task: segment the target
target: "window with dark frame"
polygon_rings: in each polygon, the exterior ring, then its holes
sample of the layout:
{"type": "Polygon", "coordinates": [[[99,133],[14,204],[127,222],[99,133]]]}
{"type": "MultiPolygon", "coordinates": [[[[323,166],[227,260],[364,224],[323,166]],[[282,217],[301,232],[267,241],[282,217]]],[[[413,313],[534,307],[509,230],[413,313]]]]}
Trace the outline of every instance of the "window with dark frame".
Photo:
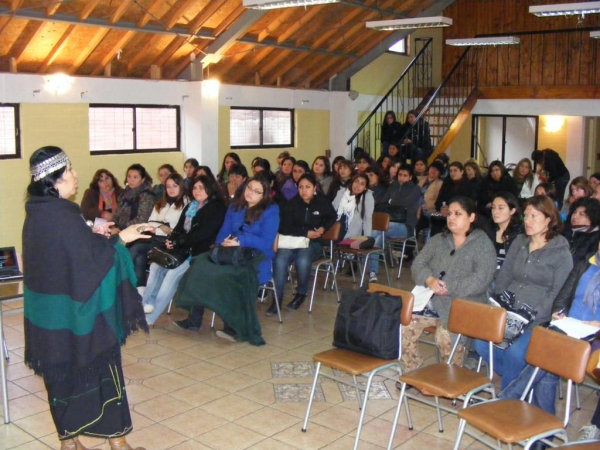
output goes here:
{"type": "Polygon", "coordinates": [[[19,104],[12,104],[0,103],[0,159],[17,159],[21,157],[20,137],[19,116],[19,104]]]}
{"type": "Polygon", "coordinates": [[[409,53],[408,44],[408,40],[406,37],[401,39],[388,48],[387,52],[392,53],[403,55],[408,55],[409,53]]]}
{"type": "Polygon", "coordinates": [[[89,112],[90,154],[99,154],[161,152],[180,151],[180,111],[178,106],[150,105],[124,105],[90,104],[89,112]]]}
{"type": "Polygon", "coordinates": [[[294,146],[294,109],[258,108],[246,108],[232,107],[230,110],[230,147],[239,149],[246,148],[285,148],[294,146]]]}

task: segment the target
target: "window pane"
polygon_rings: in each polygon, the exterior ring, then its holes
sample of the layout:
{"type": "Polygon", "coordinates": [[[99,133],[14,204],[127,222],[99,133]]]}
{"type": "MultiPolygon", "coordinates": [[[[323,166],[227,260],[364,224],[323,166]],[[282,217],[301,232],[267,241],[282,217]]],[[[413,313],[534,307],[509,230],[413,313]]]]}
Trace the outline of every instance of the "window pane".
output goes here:
{"type": "Polygon", "coordinates": [[[127,107],[122,108],[116,107],[90,107],[89,112],[90,140],[90,151],[125,150],[134,150],[133,129],[133,108],[127,107]]]}
{"type": "Polygon", "coordinates": [[[263,113],[263,145],[291,145],[291,111],[277,111],[265,110],[263,113]]]}
{"type": "Polygon", "coordinates": [[[12,106],[4,106],[0,108],[0,155],[16,155],[16,144],[15,121],[15,108],[12,106]]]}
{"type": "Polygon", "coordinates": [[[136,129],[137,149],[141,150],[146,149],[177,149],[177,112],[175,108],[136,108],[136,129]]]}
{"type": "Polygon", "coordinates": [[[402,39],[398,41],[389,48],[388,51],[402,54],[406,54],[407,53],[406,48],[406,38],[402,38],[402,39]]]}
{"type": "Polygon", "coordinates": [[[260,145],[260,110],[252,110],[230,109],[230,146],[256,146],[260,145]]]}

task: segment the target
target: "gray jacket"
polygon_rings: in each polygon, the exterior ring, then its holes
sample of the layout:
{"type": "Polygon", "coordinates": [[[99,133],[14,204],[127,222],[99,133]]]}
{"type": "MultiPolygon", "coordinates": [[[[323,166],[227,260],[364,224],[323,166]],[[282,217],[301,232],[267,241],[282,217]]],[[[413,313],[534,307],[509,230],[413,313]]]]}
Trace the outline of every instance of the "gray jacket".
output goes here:
{"type": "Polygon", "coordinates": [[[504,262],[496,278],[496,293],[506,290],[515,294],[517,307],[525,303],[538,311],[535,322],[544,322],[551,319],[551,310],[553,302],[568,276],[573,266],[572,258],[568,242],[563,236],[559,235],[553,238],[542,248],[530,253],[529,248],[530,238],[522,233],[514,241],[509,249],[504,262]]]}
{"type": "Polygon", "coordinates": [[[456,250],[451,232],[434,235],[415,259],[411,267],[413,281],[418,285],[425,285],[425,280],[430,276],[438,277],[442,271],[446,273],[443,278],[449,292],[448,296],[434,296],[431,301],[432,306],[436,310],[445,326],[447,326],[451,301],[456,297],[481,303],[487,302],[487,289],[493,278],[496,268],[496,255],[494,246],[484,231],[477,229],[471,232],[462,246],[456,250]]]}

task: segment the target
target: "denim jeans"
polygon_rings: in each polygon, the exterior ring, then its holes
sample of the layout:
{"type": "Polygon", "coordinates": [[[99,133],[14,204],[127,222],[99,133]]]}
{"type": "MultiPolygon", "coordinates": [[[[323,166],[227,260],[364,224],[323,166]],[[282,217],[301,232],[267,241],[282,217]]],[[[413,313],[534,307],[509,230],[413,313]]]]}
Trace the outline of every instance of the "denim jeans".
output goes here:
{"type": "Polygon", "coordinates": [[[137,286],[146,286],[146,274],[148,259],[147,254],[151,249],[157,245],[156,242],[149,242],[139,241],[128,247],[132,259],[137,280],[137,286]]]}
{"type": "Polygon", "coordinates": [[[147,323],[152,326],[165,309],[176,292],[179,282],[189,267],[189,260],[187,260],[179,266],[173,269],[166,269],[153,262],[150,267],[150,272],[147,285],[143,297],[143,303],[153,305],[155,308],[152,313],[146,315],[147,323]]]}
{"type": "Polygon", "coordinates": [[[304,249],[278,249],[274,259],[274,277],[276,293],[279,300],[283,299],[284,289],[288,274],[288,269],[292,261],[295,265],[297,278],[297,294],[303,295],[307,294],[309,278],[311,274],[312,262],[322,257],[322,246],[320,242],[311,240],[308,248],[304,249]]]}
{"type": "MultiPolygon", "coordinates": [[[[532,404],[539,407],[550,414],[555,415],[555,407],[556,391],[558,384],[559,378],[552,374],[544,371],[540,369],[537,374],[532,384],[533,393],[532,404]]],[[[532,375],[535,368],[530,365],[526,365],[516,378],[509,383],[500,393],[497,397],[505,399],[519,399],[523,393],[526,387],[528,382],[532,375]]]]}
{"type": "MultiPolygon", "coordinates": [[[[403,223],[394,222],[390,222],[388,230],[385,235],[390,238],[404,238],[408,237],[408,231],[406,225],[403,223]]],[[[379,255],[371,255],[369,259],[369,272],[373,272],[377,273],[379,268],[379,255]]],[[[383,248],[383,233],[380,231],[373,231],[372,236],[375,240],[374,245],[377,247],[383,248]]]]}
{"type": "MultiPolygon", "coordinates": [[[[529,329],[525,333],[515,340],[511,346],[505,349],[495,348],[493,353],[494,359],[494,371],[502,377],[501,390],[506,389],[511,382],[517,378],[526,365],[525,356],[533,329],[529,329]]],[[[474,344],[475,351],[489,363],[489,349],[488,342],[475,339],[474,344]]]]}

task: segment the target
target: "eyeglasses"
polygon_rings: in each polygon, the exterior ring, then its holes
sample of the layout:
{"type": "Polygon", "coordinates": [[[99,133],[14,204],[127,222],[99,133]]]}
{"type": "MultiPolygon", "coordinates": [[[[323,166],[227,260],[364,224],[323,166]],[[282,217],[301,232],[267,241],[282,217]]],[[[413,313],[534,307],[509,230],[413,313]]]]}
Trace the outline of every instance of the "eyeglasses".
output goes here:
{"type": "Polygon", "coordinates": [[[246,187],[246,191],[251,192],[257,195],[263,195],[263,192],[252,188],[250,185],[247,185],[246,187]]]}

